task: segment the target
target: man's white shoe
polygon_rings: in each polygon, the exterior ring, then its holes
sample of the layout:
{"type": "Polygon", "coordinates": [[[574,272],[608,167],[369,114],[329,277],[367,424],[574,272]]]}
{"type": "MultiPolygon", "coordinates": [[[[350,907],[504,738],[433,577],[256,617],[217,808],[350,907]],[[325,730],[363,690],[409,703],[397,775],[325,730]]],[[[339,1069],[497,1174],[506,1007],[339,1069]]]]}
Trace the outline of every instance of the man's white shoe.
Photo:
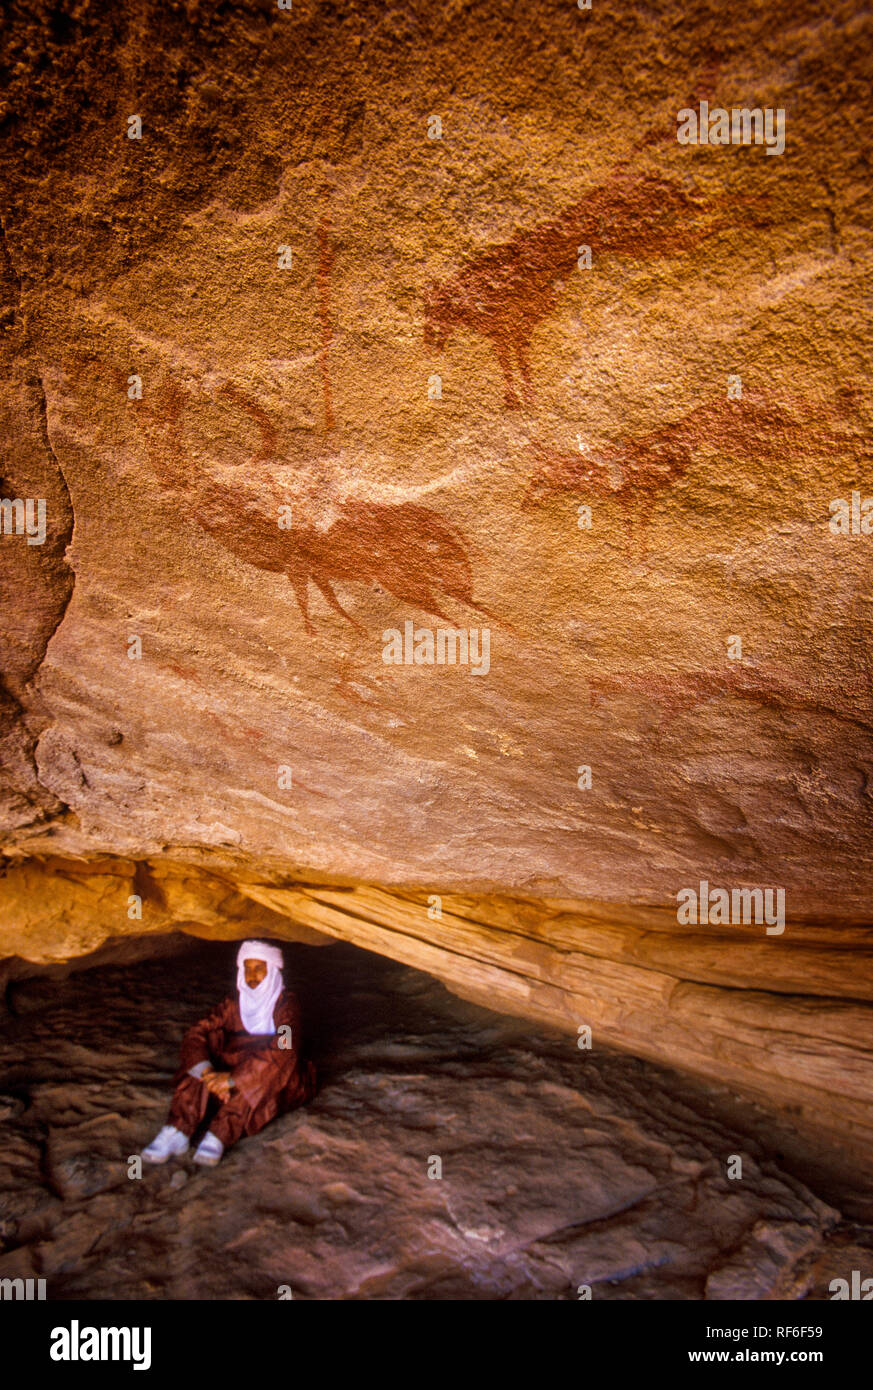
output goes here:
{"type": "Polygon", "coordinates": [[[165,1163],[170,1157],[183,1155],[189,1147],[189,1138],[173,1126],[165,1125],[154,1139],[142,1152],[142,1156],[148,1163],[159,1164],[165,1163]]]}
{"type": "Polygon", "coordinates": [[[224,1151],[224,1145],[211,1131],[207,1131],[193,1156],[193,1162],[202,1166],[212,1167],[217,1165],[220,1161],[224,1151]]]}

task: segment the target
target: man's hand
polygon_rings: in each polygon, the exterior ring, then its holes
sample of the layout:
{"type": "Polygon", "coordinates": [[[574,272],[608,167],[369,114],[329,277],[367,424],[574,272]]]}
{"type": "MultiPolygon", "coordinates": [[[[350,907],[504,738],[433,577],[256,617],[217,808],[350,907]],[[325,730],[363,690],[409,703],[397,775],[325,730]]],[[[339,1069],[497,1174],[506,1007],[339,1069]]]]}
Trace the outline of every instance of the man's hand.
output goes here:
{"type": "Polygon", "coordinates": [[[230,1097],[232,1092],[230,1072],[219,1072],[209,1069],[202,1074],[201,1079],[211,1093],[222,1101],[227,1101],[230,1097]]]}

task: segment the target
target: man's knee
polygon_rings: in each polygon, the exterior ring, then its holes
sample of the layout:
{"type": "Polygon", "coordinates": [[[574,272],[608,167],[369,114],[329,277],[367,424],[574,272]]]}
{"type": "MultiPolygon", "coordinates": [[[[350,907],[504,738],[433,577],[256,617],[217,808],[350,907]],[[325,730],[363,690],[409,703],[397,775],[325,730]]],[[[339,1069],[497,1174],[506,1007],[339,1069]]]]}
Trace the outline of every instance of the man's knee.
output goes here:
{"type": "Polygon", "coordinates": [[[251,1131],[252,1107],[240,1097],[222,1103],[209,1127],[223,1143],[226,1148],[251,1131]]]}
{"type": "Polygon", "coordinates": [[[188,1076],[179,1080],[174,1088],[170,1109],[169,1122],[186,1134],[190,1135],[205,1113],[208,1094],[194,1078],[188,1076]]]}

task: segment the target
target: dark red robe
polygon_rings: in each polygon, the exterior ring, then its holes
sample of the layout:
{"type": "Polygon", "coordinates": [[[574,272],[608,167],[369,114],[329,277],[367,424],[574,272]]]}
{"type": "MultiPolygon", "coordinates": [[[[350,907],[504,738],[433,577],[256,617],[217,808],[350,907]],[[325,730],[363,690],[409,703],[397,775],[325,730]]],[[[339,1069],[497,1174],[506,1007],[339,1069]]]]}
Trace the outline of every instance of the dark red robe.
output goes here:
{"type": "Polygon", "coordinates": [[[300,1009],[295,995],[286,989],[275,1005],[273,1017],[276,1035],[250,1035],[243,1027],[237,996],[227,997],[210,1015],[190,1028],[183,1037],[180,1066],[174,1078],[174,1096],[167,1122],[190,1137],[209,1112],[216,1111],[209,1127],[227,1148],[241,1137],[255,1134],[278,1115],[311,1100],[316,1088],[315,1064],[303,1059],[300,1009]],[[201,1081],[189,1075],[189,1068],[206,1061],[216,1070],[231,1073],[233,1088],[228,1101],[218,1101],[201,1081]]]}

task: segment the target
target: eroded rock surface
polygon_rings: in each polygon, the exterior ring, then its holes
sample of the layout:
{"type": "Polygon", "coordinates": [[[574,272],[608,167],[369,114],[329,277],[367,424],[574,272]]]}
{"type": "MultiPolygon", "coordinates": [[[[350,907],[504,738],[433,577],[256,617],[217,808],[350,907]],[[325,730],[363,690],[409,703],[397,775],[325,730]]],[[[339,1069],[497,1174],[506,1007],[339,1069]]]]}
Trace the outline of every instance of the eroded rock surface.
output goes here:
{"type": "Polygon", "coordinates": [[[674,5],[403,4],[183,4],[15,1],[3,14],[2,496],[46,501],[45,541],[0,535],[0,957],[66,961],[126,933],[184,930],[222,939],[258,931],[304,941],[341,937],[427,970],[467,997],[568,1030],[591,1022],[599,1038],[782,1107],[864,1164],[872,1137],[872,536],[831,530],[833,505],[871,494],[869,12],[852,0],[824,11],[810,0],[750,4],[731,14],[708,0],[678,18],[674,5]],[[675,895],[700,883],[785,889],[786,930],[678,928],[675,895]],[[785,110],[786,150],[677,144],[676,113],[701,102],[785,110]],[[476,629],[478,663],[385,663],[386,635],[409,627],[422,658],[439,627],[476,629]]]}
{"type": "Polygon", "coordinates": [[[6,938],[17,956],[0,968],[0,981],[28,973],[28,958],[49,962],[110,959],[141,930],[154,950],[176,927],[195,935],[226,940],[259,934],[315,944],[346,940],[428,972],[468,1000],[576,1033],[581,1024],[592,1028],[596,1040],[728,1085],[733,1091],[762,1102],[811,1141],[828,1146],[859,1184],[870,1187],[868,1155],[873,1133],[873,1084],[871,930],[810,925],[770,940],[753,926],[678,927],[675,912],[616,908],[602,904],[434,895],[370,887],[345,888],[249,878],[237,883],[232,875],[163,859],[144,863],[106,861],[95,868],[58,860],[12,867],[0,879],[0,905],[6,938]]]}
{"type": "Polygon", "coordinates": [[[229,849],[239,859],[344,880],[659,904],[700,879],[784,885],[793,919],[864,917],[870,905],[871,551],[867,536],[831,534],[830,502],[868,487],[871,453],[866,285],[870,266],[866,10],[747,6],[726,31],[722,6],[699,6],[681,27],[668,3],[638,12],[605,0],[589,12],[429,6],[335,12],[254,4],[62,11],[43,1],[12,9],[4,212],[10,354],[8,487],[48,497],[48,538],[38,554],[16,535],[1,543],[16,624],[8,716],[21,729],[18,759],[9,751],[7,830],[19,853],[152,856],[168,847],[229,849]],[[788,110],[786,150],[678,145],[675,113],[694,98],[731,105],[747,97],[788,110]],[[489,667],[384,664],[386,631],[489,626],[489,667]],[[142,140],[126,137],[131,107],[143,120],[142,140]],[[592,246],[592,268],[578,268],[579,243],[592,246]],[[577,788],[578,766],[592,767],[592,788],[577,788]],[[728,400],[728,377],[740,375],[743,396],[728,400]]]}
{"type": "Polygon", "coordinates": [[[594,1298],[826,1298],[828,1280],[873,1254],[873,1229],[846,1221],[774,1152],[772,1130],[729,1120],[726,1093],[691,1086],[673,1073],[601,1050],[581,1051],[571,1039],[458,1002],[424,975],[344,945],[321,951],[286,946],[287,973],[304,1001],[311,1046],[323,1078],[317,1100],[238,1145],[214,1172],[205,1174],[183,1160],[130,1180],[127,1162],[163,1120],[181,1032],[229,988],[233,953],[204,945],[169,960],[87,970],[66,981],[30,979],[9,989],[10,1016],[0,1030],[0,1061],[6,1078],[1,1117],[2,1273],[44,1276],[49,1298],[275,1298],[284,1285],[298,1298],[577,1298],[580,1284],[591,1284],[594,1298]],[[729,1160],[742,1158],[742,1179],[727,1179],[729,1160]],[[442,1179],[427,1178],[434,1156],[442,1162],[442,1179]]]}

